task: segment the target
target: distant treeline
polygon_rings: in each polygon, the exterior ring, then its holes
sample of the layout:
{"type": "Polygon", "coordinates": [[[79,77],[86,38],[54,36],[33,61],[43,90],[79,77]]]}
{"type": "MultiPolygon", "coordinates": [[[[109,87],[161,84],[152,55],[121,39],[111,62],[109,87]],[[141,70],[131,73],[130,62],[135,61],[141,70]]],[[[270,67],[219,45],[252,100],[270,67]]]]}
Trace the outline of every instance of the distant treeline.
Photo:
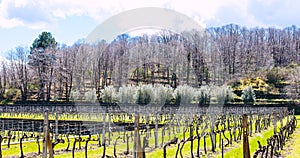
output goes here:
{"type": "MultiPolygon", "coordinates": [[[[90,45],[83,42],[78,42],[71,46],[58,45],[50,32],[42,32],[30,48],[18,47],[9,52],[8,60],[1,63],[0,78],[0,99],[5,100],[38,100],[43,101],[58,100],[69,101],[73,90],[85,93],[93,89],[99,100],[101,96],[100,90],[109,84],[119,87],[125,84],[144,84],[158,83],[175,87],[181,84],[188,84],[197,87],[207,84],[221,85],[234,79],[256,75],[265,75],[276,68],[287,67],[296,67],[300,62],[300,30],[295,26],[288,27],[283,29],[271,28],[248,28],[237,25],[232,24],[224,26],[208,28],[203,32],[190,31],[177,34],[173,32],[164,30],[155,34],[131,37],[127,34],[119,35],[111,44],[104,41],[90,45]]],[[[284,76],[284,80],[292,77],[284,76]]]]}

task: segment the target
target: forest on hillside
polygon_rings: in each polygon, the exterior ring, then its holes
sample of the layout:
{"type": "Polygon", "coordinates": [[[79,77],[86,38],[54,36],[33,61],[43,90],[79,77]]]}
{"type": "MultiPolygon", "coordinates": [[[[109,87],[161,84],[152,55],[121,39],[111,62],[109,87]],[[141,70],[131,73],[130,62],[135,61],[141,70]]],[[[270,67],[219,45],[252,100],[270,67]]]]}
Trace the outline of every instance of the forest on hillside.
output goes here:
{"type": "Polygon", "coordinates": [[[193,87],[200,87],[204,85],[222,85],[226,84],[232,86],[244,79],[258,78],[272,87],[271,91],[275,93],[284,93],[293,99],[300,99],[300,29],[295,26],[288,27],[283,29],[271,28],[248,28],[232,24],[224,26],[208,28],[203,32],[192,31],[179,33],[163,30],[155,34],[130,37],[127,33],[120,35],[112,42],[101,41],[91,45],[80,41],[71,46],[59,45],[50,32],[43,32],[35,40],[30,48],[24,47],[17,47],[11,50],[7,58],[0,63],[0,98],[2,102],[22,100],[56,101],[70,101],[73,90],[81,93],[94,92],[99,101],[101,97],[101,90],[110,85],[118,87],[125,84],[136,85],[143,83],[150,84],[160,83],[175,88],[179,85],[187,84],[193,87]],[[281,89],[277,92],[276,88],[281,89]]]}

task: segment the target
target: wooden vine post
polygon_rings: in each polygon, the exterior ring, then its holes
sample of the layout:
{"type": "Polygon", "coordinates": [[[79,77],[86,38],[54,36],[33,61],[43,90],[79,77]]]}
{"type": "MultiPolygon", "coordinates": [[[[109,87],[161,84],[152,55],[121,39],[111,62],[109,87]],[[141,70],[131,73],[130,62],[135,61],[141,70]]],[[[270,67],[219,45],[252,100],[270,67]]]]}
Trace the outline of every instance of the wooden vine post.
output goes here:
{"type": "Polygon", "coordinates": [[[42,158],[47,158],[47,146],[46,141],[47,143],[46,139],[47,141],[47,134],[48,122],[49,124],[48,119],[48,111],[45,111],[44,114],[44,125],[43,130],[44,134],[43,145],[43,153],[42,158]]]}
{"type": "Polygon", "coordinates": [[[279,117],[279,113],[274,113],[273,123],[274,129],[274,134],[278,133],[277,132],[277,121],[278,119],[277,118],[279,117]]]}
{"type": "Polygon", "coordinates": [[[58,140],[58,115],[59,115],[57,111],[55,114],[55,141],[58,140]]]}
{"type": "Polygon", "coordinates": [[[3,137],[0,135],[0,158],[2,158],[2,147],[1,149],[3,137]]]}
{"type": "Polygon", "coordinates": [[[244,114],[243,117],[243,157],[246,158],[250,158],[250,154],[249,143],[248,137],[249,133],[248,124],[248,119],[246,114],[244,114]]]}
{"type": "Polygon", "coordinates": [[[156,113],[155,118],[155,128],[154,132],[155,140],[155,148],[158,148],[158,117],[156,113]]]}
{"type": "Polygon", "coordinates": [[[135,114],[135,127],[134,131],[135,129],[134,134],[134,158],[143,158],[143,154],[141,146],[141,143],[139,131],[139,118],[140,118],[139,114],[135,114]]]}
{"type": "Polygon", "coordinates": [[[48,154],[47,150],[48,148],[49,154],[49,158],[53,158],[52,141],[51,143],[50,135],[49,122],[48,115],[49,117],[49,112],[46,110],[44,113],[44,128],[43,130],[44,134],[43,149],[43,153],[42,158],[47,158],[47,152],[48,154]]]}

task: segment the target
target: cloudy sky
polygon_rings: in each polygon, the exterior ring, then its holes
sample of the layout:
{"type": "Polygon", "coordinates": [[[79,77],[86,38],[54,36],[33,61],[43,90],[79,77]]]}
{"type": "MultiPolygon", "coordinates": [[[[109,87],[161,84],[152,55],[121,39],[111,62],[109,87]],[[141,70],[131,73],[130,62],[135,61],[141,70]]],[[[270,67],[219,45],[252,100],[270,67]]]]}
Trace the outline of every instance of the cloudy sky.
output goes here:
{"type": "Polygon", "coordinates": [[[9,50],[17,46],[30,46],[35,38],[43,31],[50,31],[59,43],[64,43],[70,46],[79,39],[85,38],[97,26],[114,15],[129,10],[144,7],[157,7],[171,9],[175,11],[186,15],[198,22],[203,27],[219,26],[232,23],[250,27],[273,27],[282,28],[293,25],[299,27],[300,23],[300,10],[299,12],[300,1],[296,0],[183,0],[92,0],[0,0],[0,55],[4,55],[9,50]]]}

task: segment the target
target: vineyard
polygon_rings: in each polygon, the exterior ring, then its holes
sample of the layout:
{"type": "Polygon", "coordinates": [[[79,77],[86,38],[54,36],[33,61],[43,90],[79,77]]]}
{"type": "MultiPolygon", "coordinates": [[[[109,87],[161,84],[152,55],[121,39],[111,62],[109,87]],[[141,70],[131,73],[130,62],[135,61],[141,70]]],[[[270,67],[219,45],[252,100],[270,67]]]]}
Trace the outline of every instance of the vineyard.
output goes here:
{"type": "Polygon", "coordinates": [[[299,114],[300,93],[299,41],[299,28],[293,27],[281,30],[272,28],[258,29],[249,29],[231,24],[226,26],[195,30],[176,31],[163,29],[153,34],[147,34],[135,37],[126,33],[115,36],[113,41],[100,40],[102,37],[94,41],[79,43],[69,47],[60,46],[50,32],[43,32],[34,41],[29,49],[18,48],[11,51],[10,59],[2,63],[0,70],[0,157],[44,157],[81,157],[90,158],[125,157],[144,158],[229,157],[245,158],[256,157],[285,157],[286,147],[295,133],[300,132],[296,114],[299,114]],[[285,44],[291,42],[291,47],[285,44]]]}
{"type": "Polygon", "coordinates": [[[300,64],[300,31],[296,3],[279,1],[256,2],[244,1],[240,4],[234,1],[195,1],[183,2],[179,0],[150,2],[125,1],[103,2],[94,1],[82,2],[45,2],[24,0],[20,2],[7,0],[0,0],[0,31],[3,35],[0,50],[0,158],[76,158],[80,157],[89,158],[218,158],[300,158],[300,64]],[[101,22],[91,31],[86,30],[101,22]]]}
{"type": "Polygon", "coordinates": [[[78,157],[82,156],[87,157],[204,157],[242,157],[246,155],[253,157],[272,157],[279,156],[284,147],[286,140],[290,138],[296,128],[297,122],[294,112],[286,107],[240,106],[222,106],[214,105],[203,107],[191,104],[182,106],[162,106],[152,105],[143,106],[131,104],[123,105],[114,104],[110,105],[87,105],[65,106],[11,105],[1,106],[0,124],[1,134],[0,138],[1,146],[1,157],[47,157],[46,153],[51,157],[78,157]]]}

